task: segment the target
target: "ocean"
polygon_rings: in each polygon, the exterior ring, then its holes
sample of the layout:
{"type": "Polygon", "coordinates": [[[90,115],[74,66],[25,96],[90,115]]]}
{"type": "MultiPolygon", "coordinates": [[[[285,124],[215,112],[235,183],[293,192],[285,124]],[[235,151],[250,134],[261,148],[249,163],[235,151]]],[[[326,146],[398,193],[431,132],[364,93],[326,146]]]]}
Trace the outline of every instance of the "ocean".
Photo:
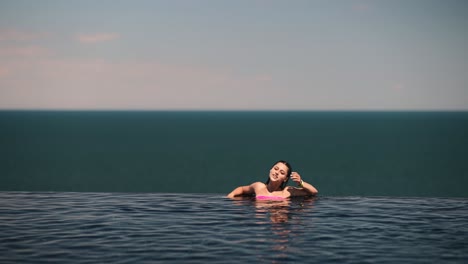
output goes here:
{"type": "Polygon", "coordinates": [[[321,195],[342,196],[468,197],[468,112],[209,112],[67,111],[0,111],[0,191],[114,192],[228,193],[236,186],[266,180],[270,167],[278,160],[287,160],[303,179],[317,187],[321,195]]]}
{"type": "Polygon", "coordinates": [[[238,262],[271,263],[433,263],[468,263],[468,112],[295,112],[71,111],[0,111],[0,238],[0,263],[231,263],[238,262]],[[237,186],[266,180],[270,167],[279,159],[288,161],[304,180],[314,185],[319,191],[319,196],[310,198],[294,198],[283,201],[257,201],[251,198],[228,199],[224,196],[237,186]]]}

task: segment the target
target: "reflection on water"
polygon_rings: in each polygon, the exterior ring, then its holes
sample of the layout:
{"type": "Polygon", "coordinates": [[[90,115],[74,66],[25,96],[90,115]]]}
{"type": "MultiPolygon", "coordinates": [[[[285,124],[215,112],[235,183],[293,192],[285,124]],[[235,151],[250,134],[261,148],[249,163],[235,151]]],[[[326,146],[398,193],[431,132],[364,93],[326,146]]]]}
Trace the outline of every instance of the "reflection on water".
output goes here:
{"type": "Polygon", "coordinates": [[[254,202],[256,210],[256,218],[262,221],[265,219],[265,215],[273,223],[283,223],[288,222],[291,202],[288,198],[284,200],[255,200],[254,202]]]}
{"type": "Polygon", "coordinates": [[[291,234],[291,230],[290,225],[288,222],[291,218],[290,207],[291,201],[288,199],[284,200],[276,201],[268,200],[255,200],[254,202],[256,211],[255,216],[258,224],[262,224],[266,222],[271,223],[270,227],[271,233],[275,235],[272,237],[272,251],[278,254],[275,258],[282,258],[286,256],[286,252],[291,234]]]}
{"type": "Polygon", "coordinates": [[[303,218],[301,215],[304,210],[310,210],[313,208],[313,204],[316,198],[294,198],[282,200],[258,200],[250,197],[248,198],[239,198],[233,201],[236,205],[253,206],[254,210],[255,223],[270,229],[270,236],[268,236],[269,241],[262,241],[271,243],[271,251],[277,253],[274,257],[274,259],[282,259],[287,258],[291,240],[296,239],[301,235],[300,229],[301,229],[303,218]]]}

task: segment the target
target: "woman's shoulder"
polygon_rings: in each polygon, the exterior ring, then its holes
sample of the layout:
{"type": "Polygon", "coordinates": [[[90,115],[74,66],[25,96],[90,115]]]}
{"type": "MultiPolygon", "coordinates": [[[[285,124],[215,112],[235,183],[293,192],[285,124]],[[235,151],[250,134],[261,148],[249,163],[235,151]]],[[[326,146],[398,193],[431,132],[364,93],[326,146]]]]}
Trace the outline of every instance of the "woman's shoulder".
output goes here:
{"type": "Polygon", "coordinates": [[[266,186],[263,182],[255,182],[250,185],[250,186],[255,189],[267,187],[266,186]]]}
{"type": "Polygon", "coordinates": [[[250,185],[252,186],[264,186],[266,185],[262,182],[255,182],[250,185]]]}

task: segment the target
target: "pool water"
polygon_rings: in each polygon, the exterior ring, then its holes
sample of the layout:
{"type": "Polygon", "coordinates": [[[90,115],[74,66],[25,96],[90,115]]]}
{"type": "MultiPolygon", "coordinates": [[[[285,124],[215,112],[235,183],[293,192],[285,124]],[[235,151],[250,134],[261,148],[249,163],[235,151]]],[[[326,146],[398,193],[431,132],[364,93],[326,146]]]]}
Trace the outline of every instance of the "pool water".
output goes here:
{"type": "Polygon", "coordinates": [[[438,263],[468,263],[468,199],[464,198],[337,197],[296,198],[283,201],[256,200],[252,198],[226,199],[223,194],[151,193],[91,193],[69,192],[0,192],[0,263],[7,263],[231,263],[438,263]]]}

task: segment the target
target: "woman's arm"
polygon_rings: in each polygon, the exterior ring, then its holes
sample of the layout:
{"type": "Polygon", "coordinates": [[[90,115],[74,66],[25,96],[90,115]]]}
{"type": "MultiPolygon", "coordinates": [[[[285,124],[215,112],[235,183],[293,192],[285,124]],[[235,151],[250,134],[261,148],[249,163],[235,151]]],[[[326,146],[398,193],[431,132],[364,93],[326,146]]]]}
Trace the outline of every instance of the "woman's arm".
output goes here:
{"type": "Polygon", "coordinates": [[[318,194],[318,190],[312,185],[302,180],[301,176],[296,172],[291,173],[291,179],[295,182],[301,187],[297,188],[293,188],[295,187],[289,188],[289,189],[291,193],[291,196],[305,196],[314,195],[318,194]]]}
{"type": "Polygon", "coordinates": [[[255,192],[253,186],[255,184],[250,184],[252,185],[244,186],[240,186],[234,189],[232,192],[227,195],[227,198],[233,198],[237,196],[247,195],[254,194],[255,192]]]}

